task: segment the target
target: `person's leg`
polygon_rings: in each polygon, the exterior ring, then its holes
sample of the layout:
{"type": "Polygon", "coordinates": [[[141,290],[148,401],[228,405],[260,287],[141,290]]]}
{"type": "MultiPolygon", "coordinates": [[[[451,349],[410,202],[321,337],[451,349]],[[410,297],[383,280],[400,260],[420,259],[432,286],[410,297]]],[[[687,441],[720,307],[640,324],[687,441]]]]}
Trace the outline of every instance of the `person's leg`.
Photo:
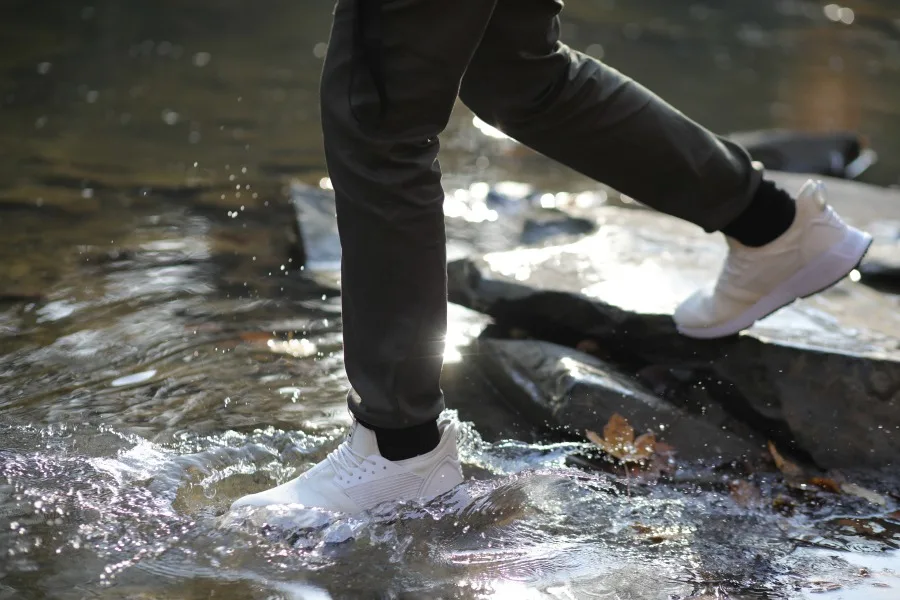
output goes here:
{"type": "Polygon", "coordinates": [[[498,0],[495,13],[465,76],[460,97],[480,118],[539,152],[612,187],[657,210],[697,224],[708,232],[721,231],[730,239],[729,261],[716,285],[687,299],[674,315],[679,331],[693,337],[720,337],[736,333],[785,304],[830,286],[849,272],[861,258],[871,238],[845,225],[825,206],[820,188],[806,187],[796,201],[762,175],[743,148],[708,131],[640,85],[615,70],[560,43],[558,14],[563,4],[557,0],[498,0]]]}
{"type": "Polygon", "coordinates": [[[441,174],[437,160],[438,137],[448,122],[463,75],[491,17],[495,0],[338,0],[321,83],[321,108],[327,165],[336,196],[337,218],[342,247],[342,289],[345,365],[352,388],[348,404],[356,420],[348,438],[323,461],[299,477],[269,490],[238,499],[232,508],[289,503],[352,513],[371,508],[382,502],[435,497],[462,482],[454,423],[436,423],[444,406],[440,383],[447,316],[446,255],[441,174]]]}
{"type": "Polygon", "coordinates": [[[753,168],[749,155],[741,148],[710,133],[644,87],[610,67],[559,42],[559,14],[563,4],[559,0],[500,0],[484,39],[464,79],[460,98],[481,118],[522,143],[594,179],[603,182],[653,208],[700,225],[708,231],[719,230],[748,207],[762,176],[753,168]]]}
{"type": "Polygon", "coordinates": [[[379,428],[408,428],[434,421],[445,405],[439,383],[446,327],[446,250],[438,136],[446,126],[459,90],[460,81],[490,19],[496,0],[378,0],[338,0],[321,87],[322,120],[327,164],[336,195],[338,223],[342,247],[342,293],[345,364],[351,386],[350,409],[361,422],[379,428]]]}

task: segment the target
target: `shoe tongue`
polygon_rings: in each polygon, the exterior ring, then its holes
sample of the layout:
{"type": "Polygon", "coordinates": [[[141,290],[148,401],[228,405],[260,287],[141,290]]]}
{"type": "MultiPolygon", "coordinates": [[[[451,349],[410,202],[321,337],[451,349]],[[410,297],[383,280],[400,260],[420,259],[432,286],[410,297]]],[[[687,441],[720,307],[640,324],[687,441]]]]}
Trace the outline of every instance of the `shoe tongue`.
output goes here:
{"type": "Polygon", "coordinates": [[[355,421],[349,437],[348,444],[353,452],[364,458],[374,455],[380,455],[376,437],[374,432],[355,421]]]}

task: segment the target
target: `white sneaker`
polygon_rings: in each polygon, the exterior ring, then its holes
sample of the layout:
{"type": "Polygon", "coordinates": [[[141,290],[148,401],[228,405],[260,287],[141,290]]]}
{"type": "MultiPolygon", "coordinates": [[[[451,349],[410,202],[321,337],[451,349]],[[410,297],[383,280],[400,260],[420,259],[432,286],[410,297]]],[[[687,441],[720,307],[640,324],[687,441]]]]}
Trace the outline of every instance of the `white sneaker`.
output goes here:
{"type": "Polygon", "coordinates": [[[232,504],[232,510],[245,506],[259,507],[278,504],[298,504],[308,508],[317,508],[340,513],[357,514],[386,502],[397,502],[417,499],[427,501],[452,489],[463,481],[457,448],[457,423],[450,421],[440,422],[441,440],[437,448],[427,454],[401,461],[390,461],[380,456],[375,433],[355,422],[348,438],[322,461],[300,476],[275,488],[240,498],[232,504]]]}
{"type": "Polygon", "coordinates": [[[688,337],[706,339],[730,336],[750,327],[756,322],[798,299],[823,291],[840,281],[858,265],[872,242],[871,236],[847,225],[826,203],[823,183],[810,180],[801,190],[796,200],[797,208],[795,221],[787,232],[769,244],[758,248],[748,247],[728,237],[729,252],[723,270],[714,286],[697,292],[682,303],[675,312],[674,319],[679,332],[688,337]]]}

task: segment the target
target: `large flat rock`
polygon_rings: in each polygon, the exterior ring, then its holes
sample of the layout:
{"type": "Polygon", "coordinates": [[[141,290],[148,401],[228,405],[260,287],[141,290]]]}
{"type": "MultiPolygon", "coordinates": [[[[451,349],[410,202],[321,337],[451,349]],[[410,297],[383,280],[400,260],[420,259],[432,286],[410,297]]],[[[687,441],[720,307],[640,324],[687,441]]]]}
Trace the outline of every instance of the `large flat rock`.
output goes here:
{"type": "MultiPolygon", "coordinates": [[[[544,245],[560,238],[588,234],[595,230],[598,218],[597,207],[608,201],[616,201],[616,196],[603,191],[578,195],[567,194],[569,201],[565,210],[543,207],[544,198],[553,194],[542,194],[528,185],[508,182],[490,186],[484,183],[448,182],[444,208],[448,239],[448,256],[452,259],[528,246],[544,245]]],[[[834,203],[841,213],[876,236],[876,242],[860,269],[863,281],[881,289],[900,290],[900,192],[836,179],[828,179],[834,203]]],[[[298,258],[308,273],[335,274],[340,268],[341,248],[335,215],[335,201],[333,191],[296,183],[290,189],[291,201],[295,209],[298,258]]],[[[769,172],[770,176],[790,190],[799,189],[808,176],[787,173],[769,172]]]]}
{"type": "MultiPolygon", "coordinates": [[[[877,242],[855,276],[823,294],[782,310],[738,338],[711,342],[691,341],[677,334],[669,316],[682,298],[715,277],[726,252],[722,240],[686,223],[645,210],[617,208],[594,202],[567,204],[567,212],[543,207],[543,198],[527,186],[459,186],[447,196],[446,209],[450,256],[483,256],[450,264],[452,300],[494,316],[500,328],[522,328],[538,338],[573,347],[586,339],[594,342],[597,354],[630,373],[640,373],[658,395],[681,406],[724,406],[735,419],[785,444],[791,444],[824,467],[892,463],[900,447],[900,349],[900,303],[897,296],[875,290],[900,290],[900,191],[829,178],[830,201],[847,220],[874,233],[877,242]],[[572,243],[549,246],[594,231],[572,243]],[[532,247],[506,251],[529,243],[532,247]]],[[[340,258],[332,192],[296,185],[291,192],[297,212],[300,249],[308,272],[337,276],[340,258]]],[[[770,176],[790,190],[799,188],[807,176],[770,172],[770,176]]]]}
{"type": "MultiPolygon", "coordinates": [[[[740,336],[718,341],[694,341],[678,335],[670,316],[680,300],[716,276],[726,250],[720,237],[705,235],[696,227],[656,213],[608,207],[592,211],[600,227],[597,233],[569,244],[488,254],[481,259],[451,263],[451,300],[491,314],[500,327],[522,329],[538,338],[573,346],[586,339],[594,340],[601,353],[633,369],[678,371],[678,381],[690,383],[679,392],[716,399],[740,419],[773,438],[791,443],[823,467],[878,465],[895,462],[900,453],[900,300],[849,280],[820,295],[784,309],[740,336]]],[[[857,184],[831,185],[835,204],[850,220],[865,226],[900,212],[900,194],[857,184]]]]}

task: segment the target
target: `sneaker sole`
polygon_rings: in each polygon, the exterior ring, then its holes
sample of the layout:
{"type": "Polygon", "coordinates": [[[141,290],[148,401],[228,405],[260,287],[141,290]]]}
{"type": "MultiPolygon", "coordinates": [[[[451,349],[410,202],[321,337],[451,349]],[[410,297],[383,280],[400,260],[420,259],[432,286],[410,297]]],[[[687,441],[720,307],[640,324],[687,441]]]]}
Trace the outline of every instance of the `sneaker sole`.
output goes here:
{"type": "Polygon", "coordinates": [[[841,281],[854,269],[859,265],[872,243],[872,238],[869,234],[848,226],[845,236],[842,240],[807,264],[790,278],[737,317],[719,326],[702,328],[677,327],[678,332],[685,336],[697,339],[714,339],[735,335],[747,329],[757,322],[799,299],[812,296],[832,287],[841,281]]]}

